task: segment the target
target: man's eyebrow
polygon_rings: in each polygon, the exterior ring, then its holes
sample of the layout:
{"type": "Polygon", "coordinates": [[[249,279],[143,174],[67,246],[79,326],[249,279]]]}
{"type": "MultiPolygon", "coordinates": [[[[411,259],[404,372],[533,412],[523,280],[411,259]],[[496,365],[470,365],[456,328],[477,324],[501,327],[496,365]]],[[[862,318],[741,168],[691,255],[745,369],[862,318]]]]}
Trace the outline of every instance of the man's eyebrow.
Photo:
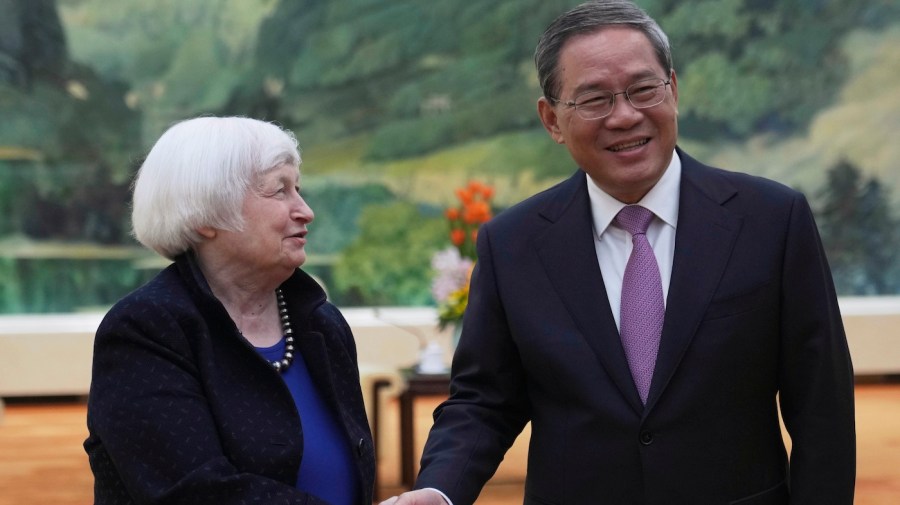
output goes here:
{"type": "MultiPolygon", "coordinates": [[[[596,91],[605,91],[618,92],[609,87],[598,84],[596,81],[581,83],[573,92],[573,98],[587,92],[596,91]]],[[[659,78],[659,77],[656,71],[649,69],[637,73],[631,76],[628,86],[643,80],[653,78],[659,78]]]]}

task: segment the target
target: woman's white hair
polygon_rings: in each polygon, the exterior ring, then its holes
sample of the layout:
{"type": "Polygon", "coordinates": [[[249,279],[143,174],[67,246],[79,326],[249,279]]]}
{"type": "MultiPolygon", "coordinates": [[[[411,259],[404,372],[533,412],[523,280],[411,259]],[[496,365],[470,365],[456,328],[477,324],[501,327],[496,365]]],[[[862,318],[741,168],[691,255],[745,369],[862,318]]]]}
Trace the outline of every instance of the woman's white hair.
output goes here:
{"type": "Polygon", "coordinates": [[[201,117],[177,123],[164,132],[148,154],[139,171],[134,183],[132,217],[133,234],[141,244],[170,259],[189,250],[203,239],[197,230],[206,227],[239,232],[244,226],[242,214],[243,199],[260,175],[285,164],[299,167],[301,161],[297,140],[292,133],[268,122],[242,117],[201,117]]]}

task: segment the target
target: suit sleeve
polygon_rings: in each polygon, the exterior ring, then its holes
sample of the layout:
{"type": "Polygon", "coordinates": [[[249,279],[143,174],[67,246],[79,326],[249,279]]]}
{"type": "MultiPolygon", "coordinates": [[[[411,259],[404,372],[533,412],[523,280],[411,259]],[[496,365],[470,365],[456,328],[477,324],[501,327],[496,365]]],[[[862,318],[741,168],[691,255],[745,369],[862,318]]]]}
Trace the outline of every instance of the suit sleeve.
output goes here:
{"type": "Polygon", "coordinates": [[[855,482],[855,437],[853,371],[832,277],[810,208],[804,197],[797,196],[791,213],[783,267],[780,374],[780,403],[785,424],[792,441],[790,461],[791,505],[836,504],[852,505],[855,482]]]}
{"type": "Polygon", "coordinates": [[[507,324],[494,266],[490,236],[490,225],[485,225],[480,231],[477,244],[478,258],[472,278],[469,301],[464,318],[462,335],[453,360],[450,398],[435,410],[433,426],[424,450],[420,474],[415,488],[431,487],[441,490],[457,505],[473,503],[485,483],[495,472],[504,455],[528,421],[529,408],[525,386],[526,380],[517,349],[507,324]]]}

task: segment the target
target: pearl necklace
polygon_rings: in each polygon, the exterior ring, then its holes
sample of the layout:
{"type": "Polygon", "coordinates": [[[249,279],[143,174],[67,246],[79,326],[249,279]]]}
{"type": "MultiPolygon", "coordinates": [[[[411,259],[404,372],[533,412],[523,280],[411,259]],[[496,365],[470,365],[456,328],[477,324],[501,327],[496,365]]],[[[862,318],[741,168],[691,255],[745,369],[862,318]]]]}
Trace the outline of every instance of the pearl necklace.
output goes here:
{"type": "Polygon", "coordinates": [[[269,361],[270,364],[277,372],[282,373],[288,369],[292,362],[294,357],[294,339],[285,300],[281,288],[275,289],[277,300],[279,316],[285,340],[285,347],[284,354],[281,360],[273,361],[269,361]]]}

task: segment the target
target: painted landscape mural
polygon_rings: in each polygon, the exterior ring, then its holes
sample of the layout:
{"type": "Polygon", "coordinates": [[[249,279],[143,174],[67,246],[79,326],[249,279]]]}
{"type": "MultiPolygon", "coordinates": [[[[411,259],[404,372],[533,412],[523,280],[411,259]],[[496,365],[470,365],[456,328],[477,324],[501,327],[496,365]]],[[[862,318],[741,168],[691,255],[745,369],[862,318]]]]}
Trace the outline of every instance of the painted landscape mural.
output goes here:
{"type": "MultiPolygon", "coordinates": [[[[302,149],[304,194],[317,215],[310,237],[308,270],[322,279],[337,305],[431,305],[432,256],[450,244],[445,208],[454,203],[454,190],[475,180],[492,188],[494,213],[570,175],[575,169],[565,150],[550,141],[534,113],[539,90],[531,56],[541,31],[555,16],[579,1],[545,0],[154,0],[0,0],[0,313],[40,313],[102,310],[157,272],[166,262],[139,247],[130,236],[129,183],[153,141],[173,121],[205,114],[249,116],[276,122],[296,132],[302,149]]],[[[699,159],[721,167],[770,177],[804,191],[813,204],[840,295],[900,295],[900,1],[884,0],[638,0],[670,35],[679,79],[680,144],[699,159]]]]}

